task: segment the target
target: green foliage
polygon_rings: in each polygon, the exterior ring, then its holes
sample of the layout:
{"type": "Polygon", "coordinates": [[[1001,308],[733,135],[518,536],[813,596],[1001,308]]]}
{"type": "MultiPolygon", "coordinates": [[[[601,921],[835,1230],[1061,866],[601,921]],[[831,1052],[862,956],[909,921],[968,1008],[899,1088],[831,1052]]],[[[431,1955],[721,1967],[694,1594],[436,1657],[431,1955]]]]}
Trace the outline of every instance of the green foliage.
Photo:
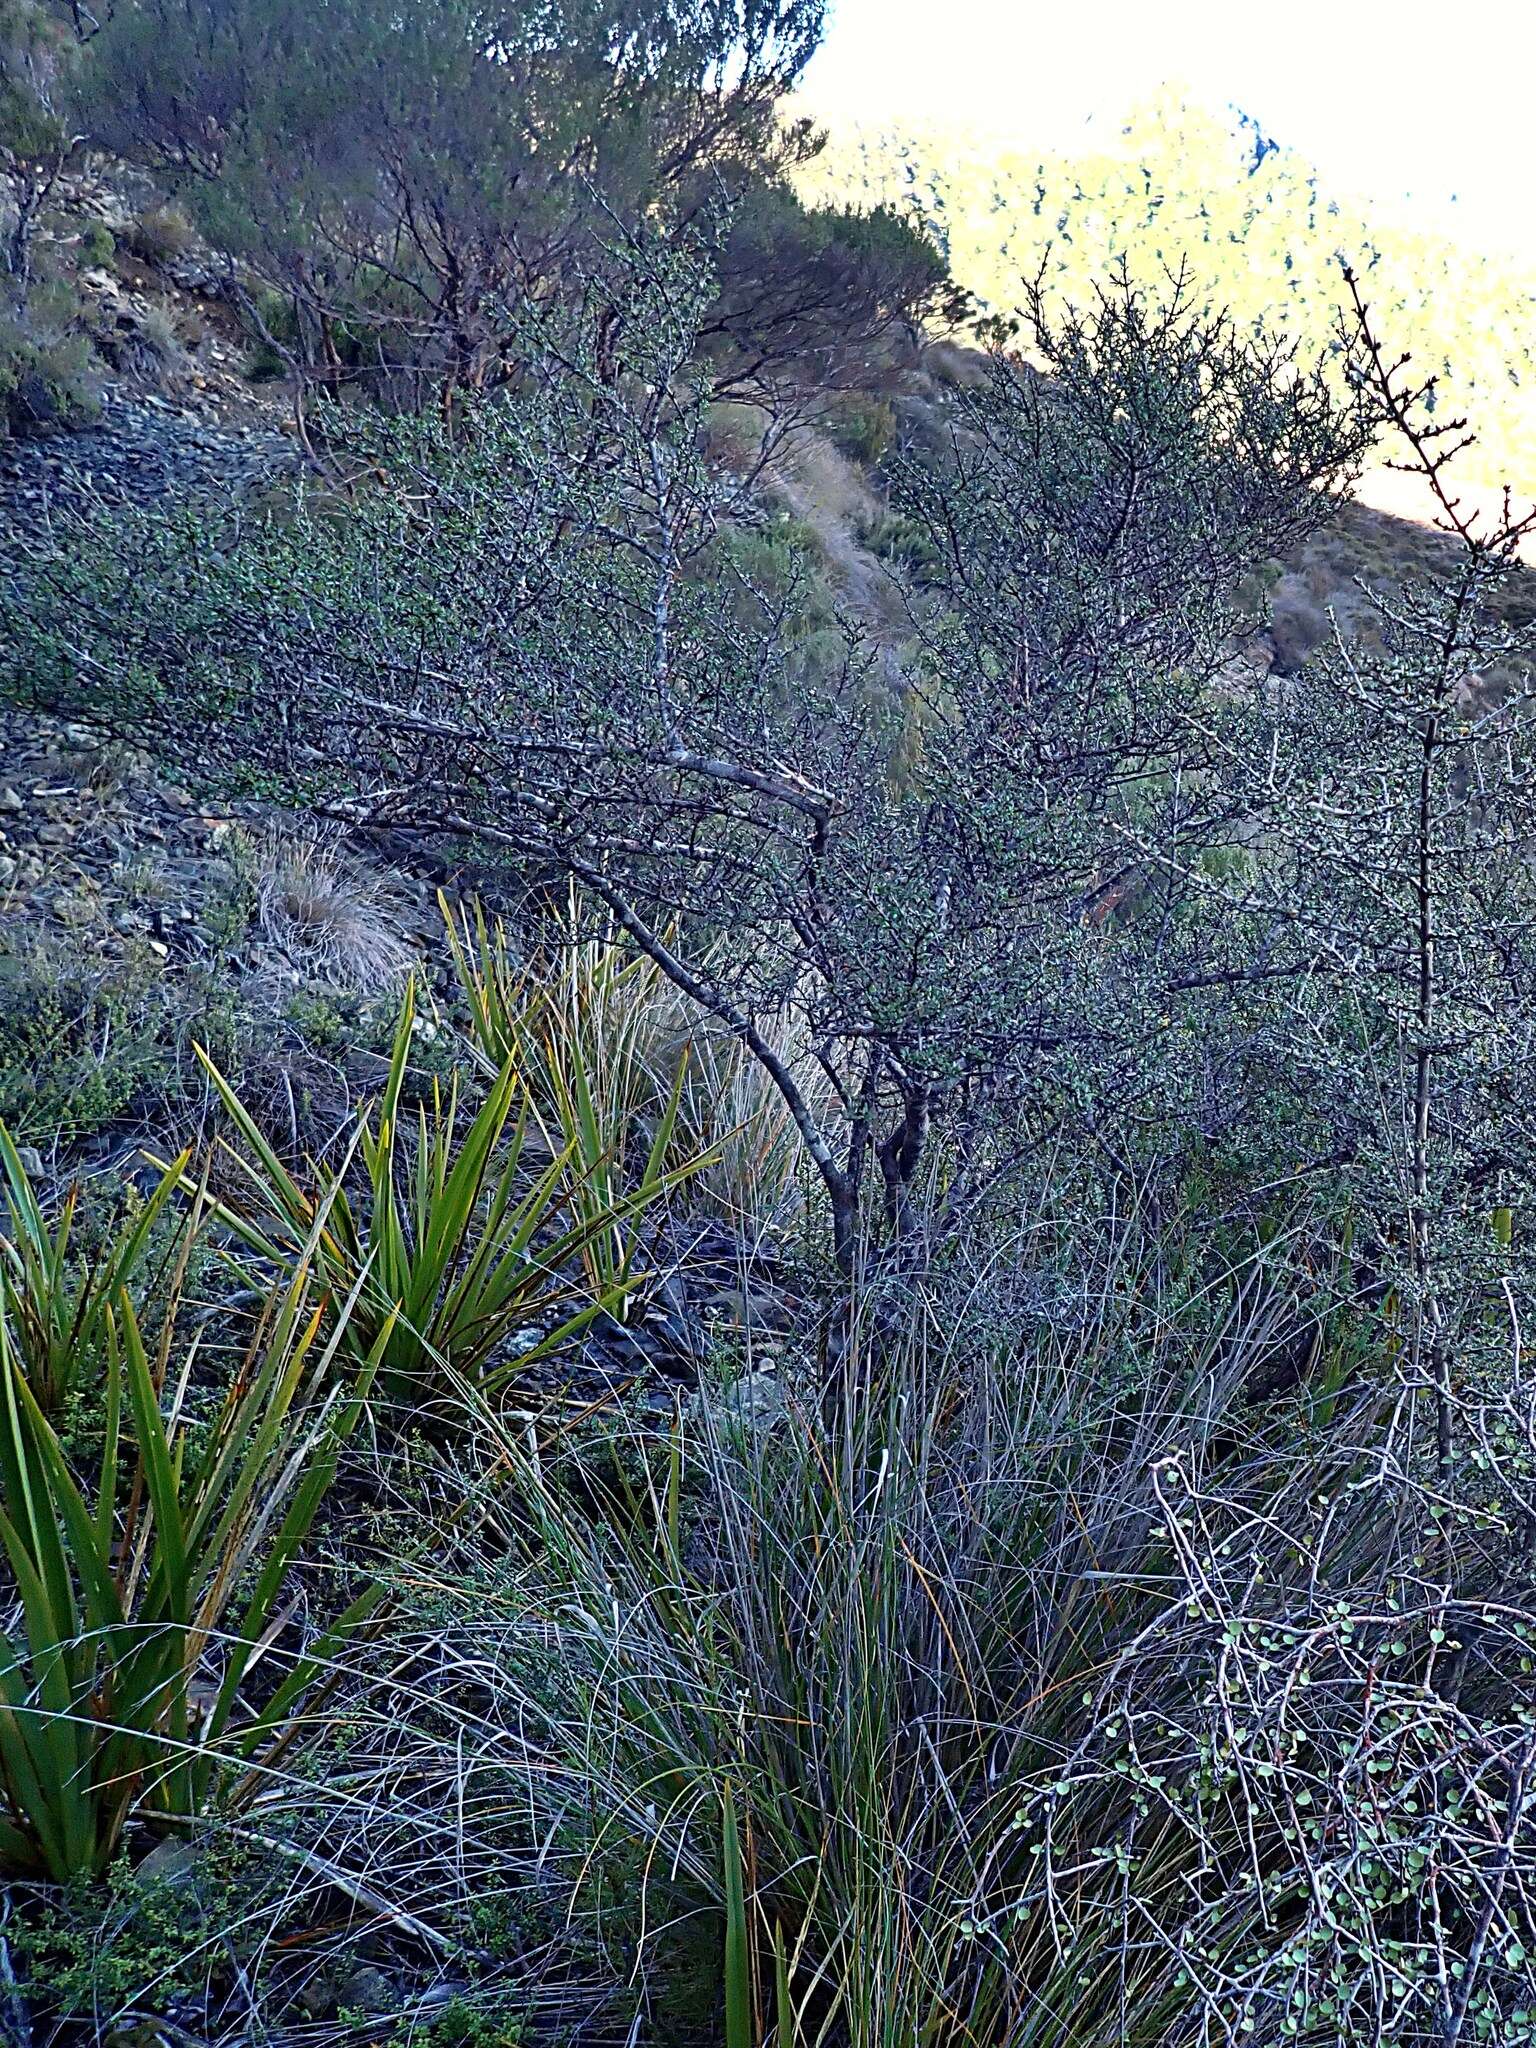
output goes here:
{"type": "Polygon", "coordinates": [[[96,416],[99,373],[88,339],[73,327],[73,307],[63,286],[34,287],[24,308],[11,314],[0,299],[0,430],[17,438],[83,426],[96,416]]]}
{"type": "Polygon", "coordinates": [[[21,940],[0,958],[0,1009],[6,1017],[5,1039],[0,1048],[0,1116],[18,1141],[70,1139],[101,1129],[126,1109],[163,1057],[159,1043],[169,1017],[157,964],[149,960],[128,960],[102,974],[95,971],[74,950],[49,939],[21,940]]]}
{"type": "Polygon", "coordinates": [[[32,0],[5,0],[0,9],[0,167],[18,177],[28,162],[49,159],[64,143],[63,120],[56,93],[60,68],[67,62],[69,37],[54,12],[32,0]]]}
{"type": "Polygon", "coordinates": [[[941,559],[939,551],[923,521],[898,513],[884,512],[864,531],[860,538],[870,550],[912,581],[920,584],[941,559]]]}
{"type": "Polygon", "coordinates": [[[732,211],[717,257],[717,294],[699,333],[701,344],[717,362],[720,381],[726,390],[771,386],[776,378],[803,379],[811,370],[824,390],[869,385],[901,361],[923,325],[958,314],[958,296],[950,289],[948,266],[939,246],[915,214],[892,205],[807,207],[786,181],[760,180],[750,184],[732,211]]]}
{"type": "Polygon", "coordinates": [[[526,2016],[521,2012],[486,2006],[456,1994],[427,2028],[412,2030],[412,2040],[429,2044],[431,2048],[519,2048],[527,2036],[526,2016]]]}
{"type": "Polygon", "coordinates": [[[14,1333],[20,1365],[40,1408],[55,1419],[85,1385],[93,1385],[105,1366],[114,1320],[125,1297],[143,1302],[144,1273],[158,1222],[186,1168],[189,1155],[184,1154],[93,1258],[71,1257],[71,1238],[79,1196],[78,1184],[71,1186],[51,1227],[12,1138],[0,1122],[0,1166],[4,1169],[6,1217],[0,1232],[0,1318],[14,1333]]]}
{"type": "MultiPolygon", "coordinates": [[[[535,1513],[509,1568],[465,1599],[461,1627],[499,1648],[494,1725],[523,1729],[541,1855],[563,1874],[575,1911],[651,1974],[667,1971],[666,1931],[699,1916],[722,1938],[726,2038],[871,2044],[946,2036],[1056,2048],[1062,2039],[1220,2043],[1226,2021],[1279,2007],[1305,2038],[1344,2045],[1369,2024],[1383,1968],[1402,2029],[1433,2025],[1439,1953],[1496,2039],[1530,1987],[1519,1935],[1483,1952],[1478,1896],[1505,1856],[1504,1759],[1529,1754],[1529,1623],[1499,1617],[1469,1589],[1453,1623],[1435,1622],[1433,1589],[1413,1586],[1415,1536],[1384,1531],[1398,1482],[1369,1461],[1392,1437],[1391,1407],[1346,1391],[1361,1365],[1327,1314],[1306,1321],[1336,1369],[1312,1390],[1263,1413],[1248,1389],[1291,1318],[1278,1283],[1296,1246],[1285,1231],[1240,1269],[1203,1247],[1208,1209],[1168,1226],[1135,1206],[1098,1219],[1087,1187],[1031,1187],[1030,1223],[988,1239],[983,1270],[961,1252],[890,1343],[874,1299],[857,1302],[846,1374],[748,1432],[723,1430],[712,1404],[650,1443],[635,1513],[602,1518],[550,1468],[519,1461],[521,1498],[535,1513]],[[1486,1835],[1456,1820],[1458,1866],[1430,1899],[1415,1891],[1435,1770],[1450,1814],[1498,1813],[1486,1835]],[[1484,1631],[1456,1700],[1437,1691],[1436,1640],[1471,1642],[1474,1610],[1484,1631]]],[[[1469,1524],[1453,1546],[1475,1582],[1482,1539],[1469,1524]]]]}
{"type": "MultiPolygon", "coordinates": [[[[657,2037],[713,2023],[732,2045],[1228,2048],[1233,2040],[1522,2042],[1533,2010],[1532,1327],[1536,1197],[1532,725],[1518,524],[1462,524],[1434,434],[1363,327],[1342,405],[1324,368],[1207,311],[1189,279],[1151,295],[1130,267],[1074,312],[1034,295],[1023,339],[1050,376],[1001,353],[883,458],[896,505],[866,536],[902,574],[872,604],[868,555],[774,513],[798,484],[767,384],[725,420],[711,406],[740,338],[711,328],[723,274],[655,215],[516,307],[516,375],[499,398],[337,433],[367,484],[252,518],[159,517],[77,527],[0,627],[20,682],[149,725],[212,779],[288,789],[344,817],[436,840],[521,904],[530,957],[477,912],[449,927],[475,1071],[425,1081],[448,1033],[405,997],[382,1090],[320,1164],[297,1168],[233,1082],[208,1069],[232,1132],[216,1215],[278,1293],[253,1358],[210,1423],[205,1338],[145,1337],[162,1302],[106,1301],[101,1427],[63,1439],[11,1356],[1,1460],[15,1588],[0,1759],[17,1864],[99,1870],[125,1815],[244,1805],[241,1745],[288,1739],[296,1695],[257,1680],[297,1549],[366,1387],[391,1393],[348,1526],[429,1531],[434,1569],[399,1572],[403,1637],[352,1659],[335,1723],[261,1808],[302,1818],[294,1856],[420,1951],[472,1929],[502,1961],[514,1927],[552,1970],[639,1983],[657,2037]],[[655,1386],[552,1444],[543,1417],[482,1399],[635,1292],[643,1227],[707,1149],[695,1180],[737,1224],[743,1322],[807,1156],[826,1188],[836,1257],[785,1276],[825,1311],[720,1367],[658,1427],[655,1386]],[[1280,559],[1309,541],[1382,426],[1439,492],[1450,541],[1355,641],[1285,644],[1272,677],[1241,656],[1280,559]]],[[[69,1213],[21,1217],[13,1268],[53,1372],[78,1303],[69,1213]]],[[[344,317],[322,279],[302,332],[346,368],[402,307],[357,251],[344,317]]],[[[480,1986],[448,2030],[482,2041],[502,2008],[480,1986]]],[[[814,275],[866,229],[806,229],[814,275]]],[[[339,1009],[311,1019],[341,1052],[359,1026],[339,1009]]],[[[299,1651],[302,1691],[331,1642],[299,1651]]]]}
{"type": "Polygon", "coordinates": [[[8,1931],[34,2018],[99,2026],[102,2015],[137,2006],[165,2012],[202,1993],[227,1957],[230,1930],[260,1925],[269,1934],[294,1916],[291,1864],[228,1831],[209,1828],[192,1838],[168,1836],[136,1864],[120,1853],[106,1870],[33,1900],[25,1917],[12,1918],[8,1931]]]}
{"type": "Polygon", "coordinates": [[[1536,433],[1531,424],[1530,308],[1536,277],[1502,254],[1371,214],[1326,186],[1298,150],[1270,143],[1250,120],[1186,103],[1172,90],[1130,112],[1110,145],[1070,156],[1027,154],[1011,141],[988,142],[952,130],[843,128],[797,174],[797,186],[810,201],[913,204],[941,230],[956,277],[1007,326],[1019,307],[1021,281],[1040,273],[1057,303],[1087,303],[1098,281],[1123,259],[1149,290],[1184,266],[1211,304],[1226,307],[1248,331],[1285,332],[1310,353],[1338,347],[1342,258],[1366,276],[1379,317],[1391,332],[1412,338],[1415,363],[1443,378],[1442,403],[1477,419],[1480,445],[1470,469],[1491,484],[1536,476],[1536,433]]]}
{"type": "Polygon", "coordinates": [[[744,1857],[736,1816],[735,1794],[729,1783],[724,1788],[722,1822],[722,1887],[725,1898],[724,1966],[725,2048],[753,2048],[754,2039],[750,1933],[747,1913],[744,1857]]]}
{"type": "Polygon", "coordinates": [[[92,41],[88,107],[97,138],[178,177],[205,233],[292,301],[302,359],[329,385],[358,376],[395,400],[504,379],[513,360],[517,302],[529,280],[568,277],[600,256],[600,229],[612,212],[629,219],[711,201],[718,182],[804,151],[806,132],[777,128],[776,109],[821,36],[823,0],[754,0],[746,9],[660,0],[547,0],[511,11],[491,32],[470,0],[400,11],[381,0],[349,0],[321,42],[300,0],[124,1],[92,41]]]}
{"type": "Polygon", "coordinates": [[[134,254],[152,267],[163,268],[188,253],[195,241],[194,232],[184,213],[174,205],[160,203],[136,215],[129,224],[125,237],[127,246],[134,254]]]}
{"type": "Polygon", "coordinates": [[[188,1940],[188,1900],[185,1884],[139,1880],[125,1858],[119,1855],[104,1872],[74,1883],[19,1927],[17,1947],[34,2007],[80,2019],[127,2001],[151,1982],[177,1986],[193,1945],[188,1940]],[[110,1933],[104,1940],[102,1920],[91,1909],[104,1891],[110,1903],[110,1933]]]}
{"type": "Polygon", "coordinates": [[[687,1062],[685,1046],[674,1081],[660,1096],[641,1041],[648,1019],[636,985],[649,979],[649,964],[593,942],[571,947],[552,975],[512,978],[502,935],[493,938],[480,916],[474,931],[474,955],[470,954],[468,923],[462,937],[450,921],[449,934],[456,975],[470,1005],[475,1042],[493,1075],[511,1069],[532,1077],[529,1094],[548,1150],[571,1158],[575,1212],[593,1231],[582,1253],[594,1293],[621,1304],[631,1276],[630,1231],[609,1219],[624,1215],[624,1192],[633,1174],[625,1152],[640,1110],[650,1109],[653,1133],[637,1182],[643,1188],[658,1185],[673,1145],[687,1062]]]}
{"type": "MultiPolygon", "coordinates": [[[[697,361],[715,280],[688,239],[659,233],[611,250],[615,266],[577,300],[526,309],[524,388],[457,420],[369,434],[359,452],[383,481],[343,522],[306,506],[279,526],[113,536],[106,585],[84,595],[94,664],[82,683],[192,736],[198,756],[257,753],[242,734],[279,732],[307,789],[352,804],[362,789],[410,786],[415,807],[582,885],[676,986],[754,1053],[827,1186],[839,1258],[851,1256],[854,1213],[873,1197],[899,1235],[931,1126],[953,1107],[974,1121],[1004,1089],[1049,1116],[1051,1103],[1158,1080],[1159,981],[1200,954],[1199,901],[1174,873],[1158,876],[1170,911],[1155,947],[1127,920],[1100,933],[1107,904],[1146,885],[1125,835],[1162,832],[1206,746],[1204,698],[1229,654],[1234,584],[1326,521],[1361,440],[1356,417],[1285,347],[1253,343],[1176,288],[1158,301],[1123,279],[1080,316],[1034,311],[1049,384],[1002,360],[959,404],[963,425],[940,464],[893,463],[899,508],[933,550],[909,622],[909,663],[825,620],[826,589],[791,526],[762,529],[746,481],[711,470],[704,455],[712,390],[697,361]],[[783,1036],[815,1050],[816,1088],[776,1049],[783,1036]],[[421,678],[410,706],[374,688],[378,675],[421,678]]],[[[49,619],[69,572],[13,634],[31,676],[81,689],[80,622],[49,619]]]]}
{"type": "Polygon", "coordinates": [[[81,231],[78,246],[78,256],[82,265],[101,268],[111,264],[116,253],[117,243],[111,231],[102,221],[90,221],[81,231]]]}
{"type": "MultiPolygon", "coordinates": [[[[324,1343],[306,1261],[264,1314],[211,1427],[193,1427],[185,1368],[176,1382],[167,1375],[174,1306],[158,1358],[151,1360],[126,1295],[109,1326],[104,1390],[105,1430],[99,1468],[85,1486],[77,1480],[0,1321],[4,1416],[0,1431],[0,1532],[21,1608],[0,1639],[0,1855],[15,1870],[41,1870],[60,1883],[107,1868],[130,1813],[195,1816],[229,1769],[276,1751],[294,1709],[326,1661],[324,1641],[296,1656],[282,1682],[252,1702],[243,1689],[276,1616],[284,1576],[328,1489],[342,1443],[356,1426],[384,1343],[358,1368],[340,1369],[343,1304],[324,1343]]],[[[371,1594],[337,1626],[361,1617],[371,1594]]]]}
{"type": "MultiPolygon", "coordinates": [[[[327,988],[298,988],[284,1000],[283,1014],[311,1048],[333,1057],[342,1057],[351,1049],[361,1048],[389,1055],[395,1038],[388,1011],[378,1011],[327,988]]],[[[419,1049],[424,1059],[429,1047],[424,1039],[419,1049]]]]}
{"type": "Polygon", "coordinates": [[[844,398],[828,415],[827,429],[833,442],[845,453],[871,467],[877,466],[890,448],[896,425],[895,410],[889,400],[851,395],[844,398]]]}
{"type": "Polygon", "coordinates": [[[40,235],[63,172],[77,151],[75,89],[81,44],[61,11],[44,0],[0,0],[0,438],[80,424],[92,412],[89,352],[75,329],[75,296],[55,257],[41,254],[40,235]]]}
{"type": "MultiPolygon", "coordinates": [[[[801,1200],[799,1139],[783,1102],[739,1043],[671,987],[656,963],[615,937],[592,908],[575,897],[535,957],[517,963],[503,927],[489,925],[478,905],[454,918],[444,904],[452,964],[468,1013],[472,1044],[488,1078],[512,1062],[526,1079],[533,1116],[551,1152],[574,1140],[576,1158],[594,1181],[586,1200],[616,1203],[637,1169],[628,1156],[637,1138],[649,1150],[638,1178],[643,1185],[667,1172],[686,1173],[691,1194],[756,1233],[793,1212],[801,1200]]],[[[617,1276],[628,1269],[623,1237],[601,1243],[602,1267],[617,1276]]]]}
{"type": "Polygon", "coordinates": [[[590,1115],[592,1099],[579,1065],[559,1068],[577,1124],[551,1159],[527,1169],[528,1092],[514,1057],[505,1058],[473,1114],[465,1113],[457,1072],[411,1115],[401,1106],[417,1019],[414,990],[407,988],[380,1102],[359,1112],[349,1152],[336,1167],[317,1169],[314,1195],[292,1176],[232,1088],[208,1061],[209,1075],[242,1143],[231,1155],[251,1191],[246,1202],[216,1204],[216,1213],[259,1255],[291,1273],[312,1262],[334,1301],[348,1304],[337,1330],[353,1352],[378,1361],[382,1388],[408,1403],[459,1383],[484,1391],[502,1384],[582,1331],[599,1315],[621,1307],[634,1284],[623,1247],[630,1223],[683,1176],[659,1171],[664,1135],[637,1183],[622,1192],[611,1179],[612,1150],[624,1132],[603,1133],[590,1115]],[[566,1269],[586,1258],[593,1262],[594,1292],[583,1301],[566,1269]],[[360,1206],[348,1190],[352,1153],[361,1158],[368,1199],[360,1206]]]}

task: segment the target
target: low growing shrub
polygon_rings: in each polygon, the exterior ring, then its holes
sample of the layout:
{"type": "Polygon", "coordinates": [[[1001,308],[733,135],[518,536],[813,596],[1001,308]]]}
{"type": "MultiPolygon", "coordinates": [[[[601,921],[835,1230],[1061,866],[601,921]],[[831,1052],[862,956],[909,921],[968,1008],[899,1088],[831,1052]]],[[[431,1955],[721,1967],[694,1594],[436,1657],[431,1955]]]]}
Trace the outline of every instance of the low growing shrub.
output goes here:
{"type": "Polygon", "coordinates": [[[57,940],[19,935],[8,950],[0,951],[0,1010],[7,1024],[0,1050],[0,1116],[18,1142],[68,1142],[101,1129],[123,1113],[161,1063],[160,1037],[169,1017],[169,997],[156,963],[139,956],[99,970],[57,940]]]}

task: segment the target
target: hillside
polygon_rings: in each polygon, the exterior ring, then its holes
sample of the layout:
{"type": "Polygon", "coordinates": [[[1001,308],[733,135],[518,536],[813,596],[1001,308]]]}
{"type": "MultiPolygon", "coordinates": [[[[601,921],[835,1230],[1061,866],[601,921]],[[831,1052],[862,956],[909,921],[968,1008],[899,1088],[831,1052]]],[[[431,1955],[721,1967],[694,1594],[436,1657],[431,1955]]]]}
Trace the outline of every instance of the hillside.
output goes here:
{"type": "Polygon", "coordinates": [[[1018,306],[1020,281],[1041,271],[1055,296],[1081,300],[1108,267],[1122,260],[1150,285],[1186,263],[1210,299],[1314,352],[1338,346],[1342,261],[1359,271],[1380,323],[1394,349],[1412,349],[1418,372],[1443,378],[1442,406],[1472,419],[1479,443],[1464,465],[1466,477],[1486,487],[1536,485],[1536,273],[1505,257],[1379,219],[1347,195],[1329,192],[1305,159],[1236,114],[1225,118],[1168,94],[1131,112],[1096,153],[1065,157],[1032,153],[1025,138],[1001,138],[902,122],[871,128],[833,120],[826,149],[798,173],[807,196],[910,206],[941,239],[958,279],[992,312],[1008,319],[1018,306]]]}
{"type": "Polygon", "coordinates": [[[1415,302],[1376,300],[1318,364],[1341,225],[1292,159],[1170,115],[1156,147],[1005,181],[991,159],[820,151],[793,98],[828,24],[818,0],[547,0],[488,16],[476,0],[0,0],[0,2030],[6,2048],[1536,2048],[1536,587],[1529,520],[1447,457],[1446,398],[1398,363],[1384,322],[1411,313],[1460,349],[1512,457],[1527,361],[1494,328],[1526,287],[1420,241],[1415,302]],[[1360,502],[1358,472],[1390,455],[1434,526],[1360,502]],[[1054,249],[1040,287],[1003,283],[1048,218],[1054,249]]]}

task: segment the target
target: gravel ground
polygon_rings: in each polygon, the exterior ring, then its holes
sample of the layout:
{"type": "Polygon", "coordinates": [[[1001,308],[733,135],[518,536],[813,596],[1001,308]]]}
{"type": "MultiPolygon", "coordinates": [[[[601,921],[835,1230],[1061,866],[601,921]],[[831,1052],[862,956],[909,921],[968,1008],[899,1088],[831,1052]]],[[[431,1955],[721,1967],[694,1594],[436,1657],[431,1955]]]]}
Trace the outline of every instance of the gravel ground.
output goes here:
{"type": "Polygon", "coordinates": [[[0,445],[0,530],[19,535],[42,531],[55,512],[84,510],[94,505],[150,505],[171,498],[245,491],[296,471],[299,462],[291,439],[263,425],[227,424],[193,407],[155,396],[132,398],[108,394],[98,423],[76,431],[0,445]]]}

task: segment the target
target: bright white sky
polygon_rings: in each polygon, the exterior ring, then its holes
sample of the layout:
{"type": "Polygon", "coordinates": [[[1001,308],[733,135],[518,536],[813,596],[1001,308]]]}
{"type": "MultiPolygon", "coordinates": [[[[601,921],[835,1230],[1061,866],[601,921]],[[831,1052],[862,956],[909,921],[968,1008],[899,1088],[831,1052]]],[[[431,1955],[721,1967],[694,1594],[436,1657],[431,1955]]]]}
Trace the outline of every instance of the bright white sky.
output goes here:
{"type": "Polygon", "coordinates": [[[936,119],[1020,146],[1053,150],[1085,143],[1165,82],[1181,82],[1192,100],[1216,110],[1233,103],[1317,164],[1326,186],[1408,215],[1422,226],[1447,228],[1469,244],[1536,259],[1536,0],[1436,0],[1268,0],[1005,0],[832,0],[830,35],[806,76],[804,98],[826,117],[936,119]]]}

